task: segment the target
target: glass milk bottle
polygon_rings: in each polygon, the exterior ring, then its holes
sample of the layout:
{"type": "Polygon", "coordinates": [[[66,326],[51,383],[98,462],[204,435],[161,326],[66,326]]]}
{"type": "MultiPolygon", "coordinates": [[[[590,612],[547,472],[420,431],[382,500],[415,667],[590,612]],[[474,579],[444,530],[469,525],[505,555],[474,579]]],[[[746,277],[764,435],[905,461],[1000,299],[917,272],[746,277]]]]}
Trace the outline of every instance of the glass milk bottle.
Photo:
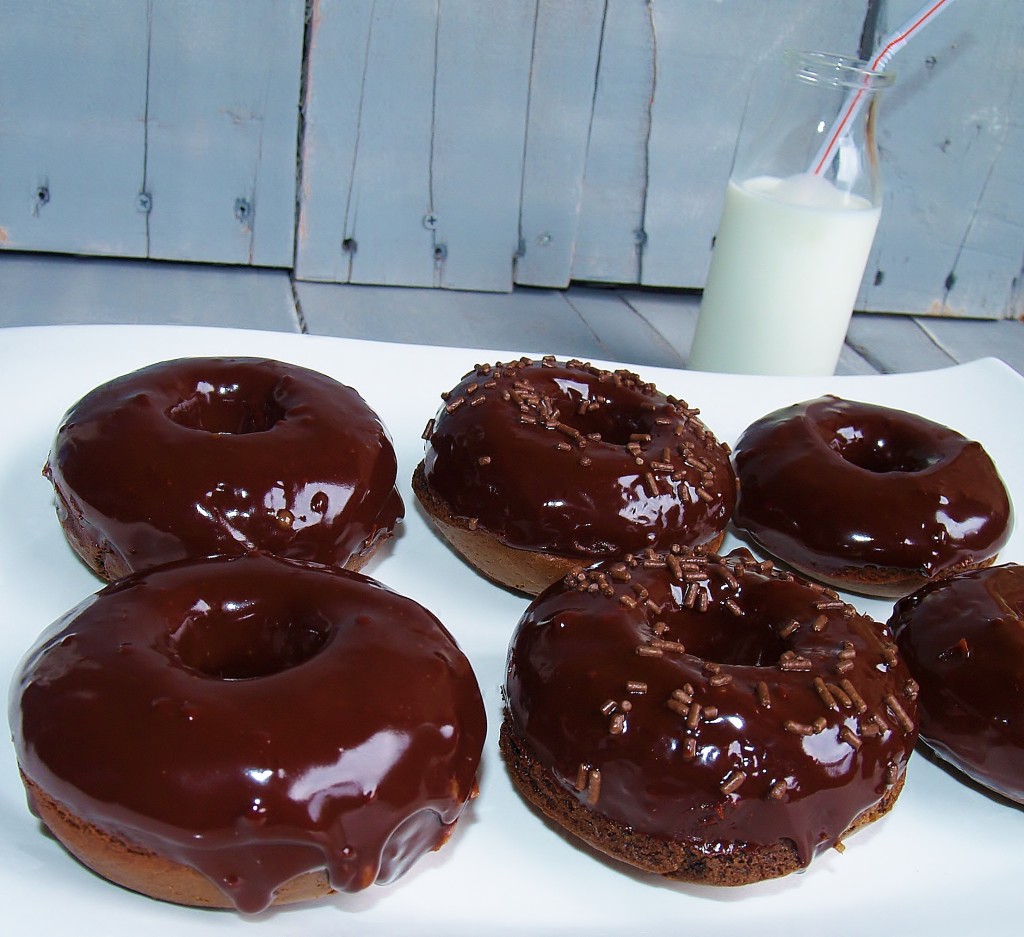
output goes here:
{"type": "Polygon", "coordinates": [[[834,373],[880,216],[881,190],[875,135],[878,95],[893,79],[860,60],[819,53],[787,53],[789,72],[776,108],[761,133],[741,141],[725,197],[723,213],[715,241],[689,367],[700,370],[767,375],[834,373]],[[859,92],[850,120],[838,123],[859,92]]]}

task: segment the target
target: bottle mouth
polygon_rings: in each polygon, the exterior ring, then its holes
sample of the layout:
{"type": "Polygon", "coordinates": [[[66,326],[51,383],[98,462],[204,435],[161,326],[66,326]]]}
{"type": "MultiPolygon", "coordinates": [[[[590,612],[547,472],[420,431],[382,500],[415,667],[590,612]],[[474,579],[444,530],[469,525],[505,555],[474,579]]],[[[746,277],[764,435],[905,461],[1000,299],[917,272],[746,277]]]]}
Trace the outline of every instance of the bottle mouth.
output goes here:
{"type": "Polygon", "coordinates": [[[870,62],[853,57],[828,53],[800,51],[787,51],[784,56],[798,79],[812,85],[873,91],[885,89],[893,84],[895,77],[890,73],[873,69],[870,62]]]}

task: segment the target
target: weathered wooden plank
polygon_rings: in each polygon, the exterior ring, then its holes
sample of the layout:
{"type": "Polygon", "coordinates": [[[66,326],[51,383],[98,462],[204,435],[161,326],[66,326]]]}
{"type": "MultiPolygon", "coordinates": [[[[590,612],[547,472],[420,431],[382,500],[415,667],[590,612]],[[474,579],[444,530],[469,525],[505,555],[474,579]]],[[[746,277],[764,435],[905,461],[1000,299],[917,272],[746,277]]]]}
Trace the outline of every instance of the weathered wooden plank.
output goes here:
{"type": "Polygon", "coordinates": [[[651,2],[657,79],[652,102],[644,217],[645,240],[638,282],[654,286],[701,286],[704,281],[737,142],[744,129],[763,121],[773,105],[769,94],[756,94],[767,81],[778,81],[782,71],[782,53],[788,49],[828,51],[856,56],[868,0],[847,0],[829,5],[829,16],[823,16],[821,6],[800,0],[776,0],[771,4],[750,0],[724,4],[651,2]]]}
{"type": "Polygon", "coordinates": [[[321,0],[313,10],[297,272],[301,278],[384,284],[510,290],[513,258],[517,248],[524,129],[534,15],[533,4],[513,3],[489,8],[487,17],[469,0],[440,0],[432,5],[377,2],[361,7],[351,30],[344,5],[321,0]],[[350,51],[349,57],[331,54],[339,47],[350,51]],[[340,105],[330,94],[341,87],[340,105]],[[359,62],[358,82],[352,63],[359,62]]]}
{"type": "Polygon", "coordinates": [[[430,211],[430,163],[437,15],[433,4],[410,4],[372,0],[354,4],[339,0],[318,0],[313,5],[307,75],[302,183],[295,273],[303,279],[419,286],[434,285],[433,233],[423,224],[430,211]]]}
{"type": "Polygon", "coordinates": [[[1024,317],[1024,303],[1020,293],[1014,294],[1024,273],[1024,215],[1020,212],[1024,202],[1024,95],[1015,104],[1015,115],[1005,128],[1002,144],[996,151],[990,172],[985,180],[962,240],[945,296],[945,313],[955,315],[1016,318],[1024,317]]]}
{"type": "Polygon", "coordinates": [[[959,362],[966,362],[982,357],[997,357],[1024,374],[1024,325],[1017,321],[1009,320],[988,321],[930,317],[917,320],[920,326],[950,357],[959,362]]]}
{"type": "MultiPolygon", "coordinates": [[[[296,291],[306,326],[309,333],[426,345],[490,349],[511,354],[525,352],[566,356],[602,357],[608,354],[593,331],[566,301],[564,292],[528,288],[507,293],[478,293],[430,289],[396,289],[367,286],[297,282],[296,291]]],[[[467,371],[475,363],[467,360],[467,371]]]]}
{"type": "MultiPolygon", "coordinates": [[[[1024,225],[1021,218],[1024,151],[1024,88],[1019,81],[1021,41],[1024,36],[1024,5],[1000,0],[979,0],[953,5],[916,35],[890,66],[898,79],[883,101],[879,132],[887,192],[882,218],[857,308],[995,317],[1013,314],[1009,303],[1014,278],[1019,275],[1024,254],[1024,225]]],[[[917,8],[917,0],[888,0],[888,27],[895,28],[917,8]]]]}
{"type": "Polygon", "coordinates": [[[310,24],[305,72],[304,123],[300,149],[301,167],[295,265],[296,276],[309,280],[348,281],[355,253],[351,241],[345,242],[352,193],[351,180],[359,141],[360,101],[367,64],[373,0],[343,3],[332,0],[313,0],[310,11],[310,24]]]}
{"type": "Polygon", "coordinates": [[[654,36],[650,6],[646,0],[617,0],[608,4],[603,28],[595,99],[586,158],[584,186],[572,272],[573,279],[601,282],[631,283],[638,282],[640,250],[642,246],[647,169],[647,138],[650,131],[650,109],[654,86],[654,36]]]}
{"type": "Polygon", "coordinates": [[[136,200],[143,182],[146,94],[147,4],[128,1],[84,4],[69,0],[34,3],[0,0],[0,248],[142,256],[145,252],[145,216],[137,211],[136,200]]]}
{"type": "Polygon", "coordinates": [[[835,373],[839,375],[868,375],[880,373],[885,373],[876,364],[861,353],[858,349],[847,343],[841,350],[835,373]]]}
{"type": "Polygon", "coordinates": [[[597,61],[604,18],[605,0],[539,0],[530,73],[530,90],[519,226],[520,242],[514,273],[516,284],[565,288],[570,281],[582,190],[587,141],[595,88],[597,61]]]}
{"type": "Polygon", "coordinates": [[[567,302],[592,330],[603,349],[602,357],[607,360],[622,362],[639,367],[652,366],[681,368],[685,365],[685,348],[679,349],[650,322],[633,308],[618,290],[577,286],[566,292],[567,302]]]}
{"type": "Polygon", "coordinates": [[[287,271],[107,258],[55,256],[44,254],[0,254],[0,327],[17,326],[99,324],[197,325],[293,332],[300,331],[287,271]]]}
{"type": "Polygon", "coordinates": [[[518,248],[518,225],[529,78],[529,66],[536,7],[528,3],[489,4],[485,17],[477,0],[442,0],[439,11],[431,169],[430,208],[434,220],[435,285],[452,289],[511,290],[513,260],[518,248]]]}
{"type": "Polygon", "coordinates": [[[880,373],[898,373],[948,367],[959,362],[942,349],[914,318],[906,316],[857,314],[852,317],[847,336],[846,344],[872,363],[880,373]]]}
{"type": "Polygon", "coordinates": [[[661,291],[649,291],[626,288],[618,291],[635,315],[656,331],[669,344],[676,350],[684,364],[688,356],[696,328],[700,299],[699,294],[661,291]]]}
{"type": "Polygon", "coordinates": [[[305,5],[297,0],[226,0],[213,4],[195,0],[153,0],[147,121],[146,188],[152,203],[149,215],[149,257],[278,266],[291,266],[295,195],[295,162],[305,5]]]}

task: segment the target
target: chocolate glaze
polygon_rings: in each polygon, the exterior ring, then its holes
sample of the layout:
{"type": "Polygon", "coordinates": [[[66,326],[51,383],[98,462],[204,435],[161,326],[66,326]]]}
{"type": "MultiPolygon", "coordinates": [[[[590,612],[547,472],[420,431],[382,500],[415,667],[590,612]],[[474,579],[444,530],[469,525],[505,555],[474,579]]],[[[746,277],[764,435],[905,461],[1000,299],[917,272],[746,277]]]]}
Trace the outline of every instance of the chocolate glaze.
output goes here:
{"type": "Polygon", "coordinates": [[[776,571],[741,549],[724,558],[651,554],[599,565],[551,587],[526,610],[511,641],[506,689],[510,725],[562,787],[599,814],[640,833],[718,854],[790,839],[803,863],[836,842],[857,816],[878,803],[902,775],[916,738],[915,687],[904,664],[897,659],[888,631],[836,598],[835,593],[776,571]],[[600,773],[596,792],[589,782],[594,769],[600,773]]]}
{"type": "Polygon", "coordinates": [[[954,575],[928,584],[896,604],[890,623],[902,653],[920,686],[921,737],[937,754],[980,783],[1024,805],[1024,619],[1024,566],[1008,564],[954,575]]]}
{"type": "Polygon", "coordinates": [[[735,501],[735,480],[727,451],[684,402],[666,396],[628,370],[606,371],[578,361],[560,363],[549,357],[537,362],[525,358],[513,363],[477,366],[449,393],[428,431],[424,464],[426,484],[454,515],[483,529],[513,548],[593,559],[678,541],[694,546],[713,540],[724,530],[735,501]]]}
{"type": "Polygon", "coordinates": [[[356,573],[257,555],[175,564],[122,580],[87,600],[51,626],[22,664],[12,687],[10,719],[21,770],[44,791],[102,830],[200,871],[243,912],[266,908],[278,886],[308,869],[326,868],[334,889],[353,891],[395,879],[421,854],[442,844],[473,792],[485,731],[485,713],[471,666],[441,624],[425,608],[356,573]]]}
{"type": "Polygon", "coordinates": [[[159,363],[115,379],[89,393],[68,411],[57,433],[44,474],[51,479],[58,497],[58,515],[108,555],[100,572],[108,578],[186,558],[263,550],[292,558],[341,566],[370,549],[379,538],[388,535],[404,512],[395,484],[398,463],[384,426],[356,391],[314,371],[275,361],[241,358],[193,358],[159,363]]]}
{"type": "Polygon", "coordinates": [[[827,396],[775,411],[752,424],[736,443],[734,458],[741,487],[733,523],[772,555],[806,572],[837,576],[851,569],[877,568],[906,571],[927,579],[949,569],[990,559],[1007,542],[1013,522],[1009,496],[992,462],[982,446],[939,424],[895,409],[827,396]]]}

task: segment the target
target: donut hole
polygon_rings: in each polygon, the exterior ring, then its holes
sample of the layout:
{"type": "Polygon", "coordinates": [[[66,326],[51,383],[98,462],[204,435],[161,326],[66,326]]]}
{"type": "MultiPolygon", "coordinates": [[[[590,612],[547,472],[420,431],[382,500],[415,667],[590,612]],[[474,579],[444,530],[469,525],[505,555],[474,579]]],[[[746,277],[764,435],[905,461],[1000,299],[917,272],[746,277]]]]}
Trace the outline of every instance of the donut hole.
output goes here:
{"type": "Polygon", "coordinates": [[[614,411],[607,406],[564,420],[584,436],[595,434],[600,435],[602,441],[616,446],[625,446],[638,436],[651,435],[652,427],[645,413],[631,413],[627,411],[614,411]]]}
{"type": "Polygon", "coordinates": [[[614,400],[582,384],[570,381],[557,381],[560,397],[549,400],[552,408],[558,410],[560,422],[573,428],[585,436],[599,435],[602,441],[615,445],[625,446],[637,436],[650,435],[654,427],[651,414],[632,402],[623,400],[614,400]]]}
{"type": "Polygon", "coordinates": [[[192,393],[175,404],[168,410],[168,417],[177,424],[186,428],[215,434],[232,435],[242,435],[268,431],[285,417],[285,411],[271,393],[248,392],[236,383],[216,385],[200,381],[192,393]]]}
{"type": "Polygon", "coordinates": [[[688,611],[665,618],[669,628],[668,637],[682,643],[688,653],[706,662],[730,666],[774,666],[789,646],[777,633],[769,621],[758,622],[745,615],[742,624],[734,620],[725,623],[718,615],[706,613],[698,617],[688,611]]]}
{"type": "Polygon", "coordinates": [[[313,658],[325,646],[329,632],[328,624],[314,615],[277,618],[235,608],[216,610],[210,609],[186,620],[171,637],[172,651],[183,666],[202,675],[222,680],[243,680],[270,676],[295,667],[313,658]]]}
{"type": "Polygon", "coordinates": [[[868,434],[856,427],[848,426],[834,427],[826,440],[829,446],[845,461],[861,469],[875,474],[920,472],[934,464],[938,458],[926,440],[914,433],[892,426],[881,428],[879,432],[868,434]]]}

